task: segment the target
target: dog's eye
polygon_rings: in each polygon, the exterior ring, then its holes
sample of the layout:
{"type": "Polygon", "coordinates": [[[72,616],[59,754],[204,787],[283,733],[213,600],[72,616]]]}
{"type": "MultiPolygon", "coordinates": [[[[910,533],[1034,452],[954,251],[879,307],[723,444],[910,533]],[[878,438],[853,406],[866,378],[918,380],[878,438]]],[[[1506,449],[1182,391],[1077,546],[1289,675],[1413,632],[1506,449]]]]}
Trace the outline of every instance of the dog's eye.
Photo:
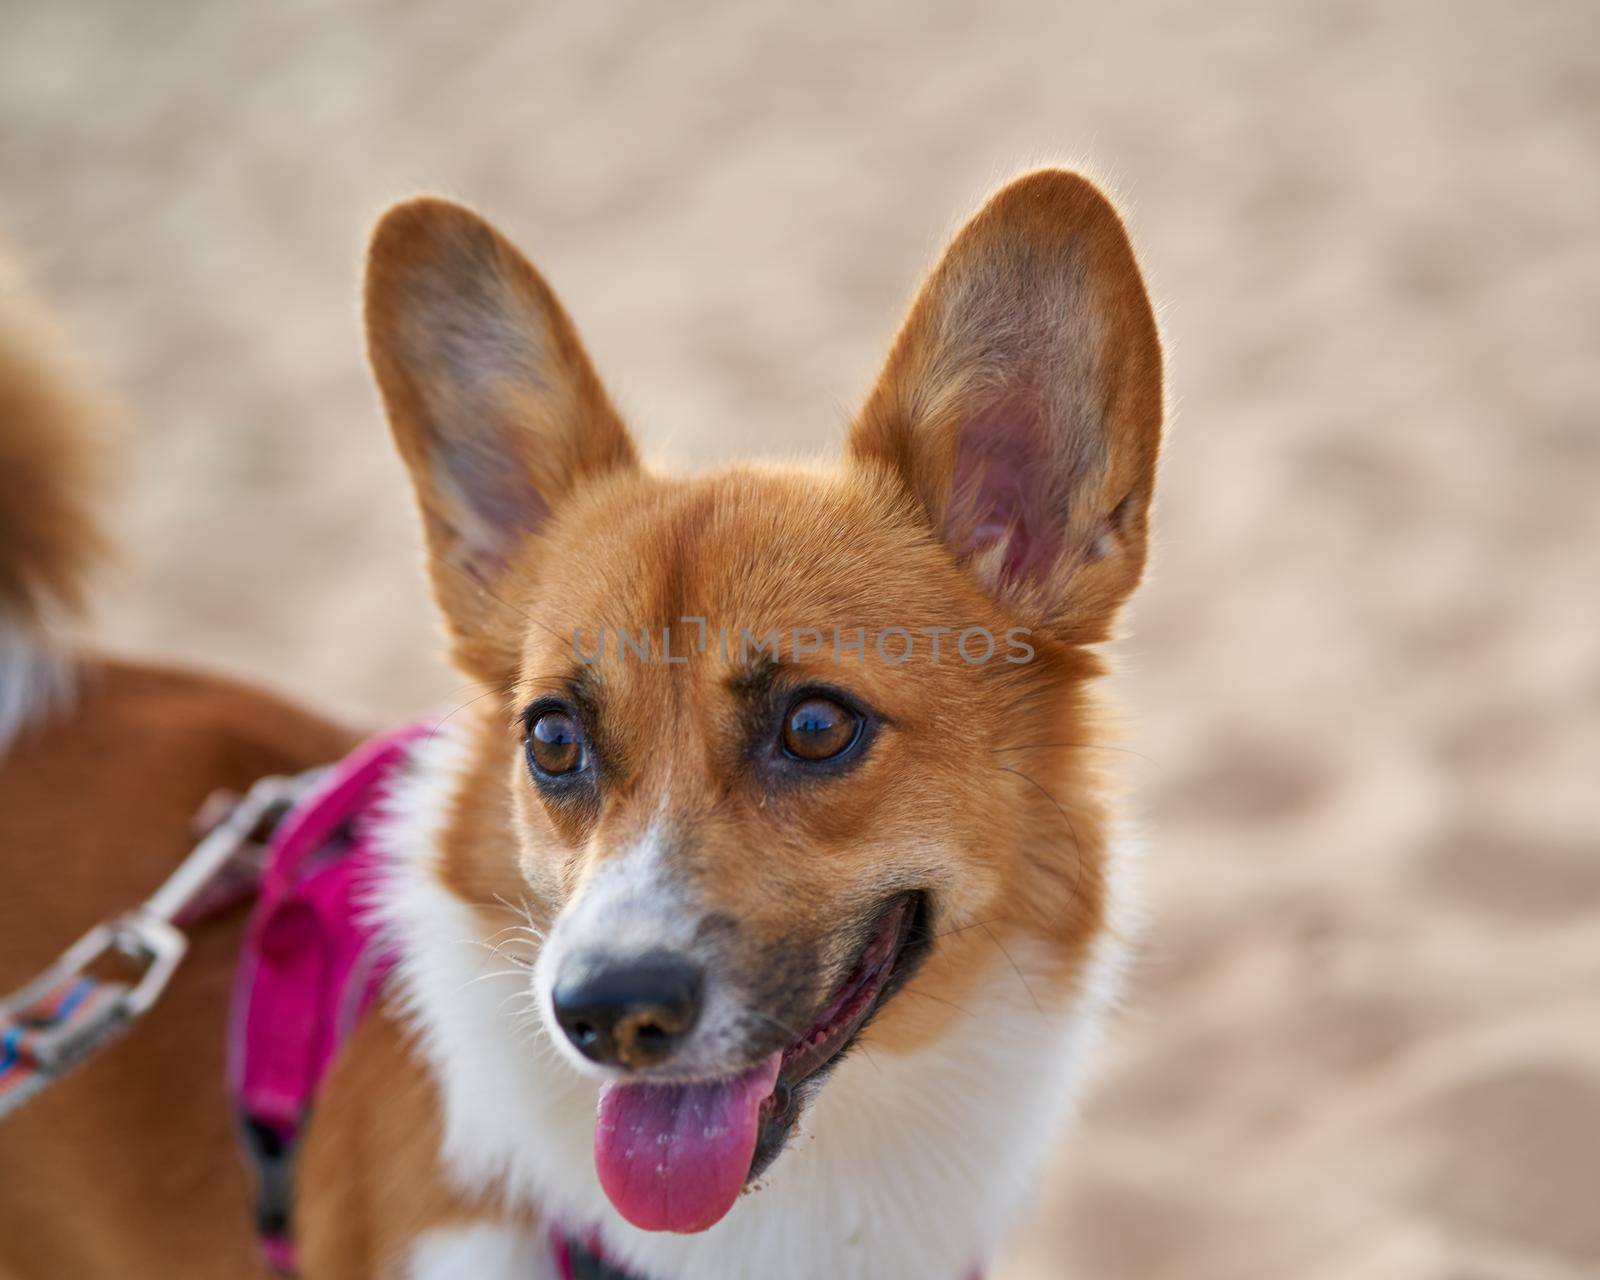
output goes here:
{"type": "Polygon", "coordinates": [[[782,736],[782,745],[786,754],[801,761],[818,762],[830,760],[842,754],[852,746],[860,734],[861,718],[837,701],[821,696],[808,696],[795,703],[786,714],[782,736]]]}
{"type": "Polygon", "coordinates": [[[531,764],[537,773],[549,776],[559,776],[571,773],[581,768],[584,762],[584,746],[582,733],[577,719],[569,712],[559,709],[550,709],[537,714],[530,722],[526,737],[526,749],[531,764]]]}

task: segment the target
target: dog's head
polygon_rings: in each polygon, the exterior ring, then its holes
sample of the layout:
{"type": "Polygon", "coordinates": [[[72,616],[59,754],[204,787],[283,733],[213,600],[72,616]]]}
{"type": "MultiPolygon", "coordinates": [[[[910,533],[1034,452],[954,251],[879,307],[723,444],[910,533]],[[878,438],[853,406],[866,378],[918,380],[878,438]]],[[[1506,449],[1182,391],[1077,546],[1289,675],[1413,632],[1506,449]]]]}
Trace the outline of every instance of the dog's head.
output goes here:
{"type": "Polygon", "coordinates": [[[835,470],[746,467],[686,478],[647,471],[552,290],[514,247],[469,210],[432,198],[400,204],[381,220],[371,247],[365,308],[374,370],[420,502],[433,581],[459,664],[504,712],[482,720],[471,779],[457,800],[443,855],[449,884],[470,904],[527,903],[538,940],[532,978],[545,1030],[574,1068],[606,1079],[595,1146],[601,1181],[623,1216],[648,1229],[699,1230],[720,1218],[746,1181],[773,1159],[832,1065],[866,1031],[889,1052],[937,1037],[1007,934],[1042,937],[1057,960],[1037,998],[1071,987],[1075,962],[1102,927],[1100,812],[1091,787],[1093,728],[1085,682],[1099,670],[1092,652],[1142,573],[1161,422],[1162,372],[1154,319],[1124,230],[1104,196],[1077,174],[1041,170],[1004,187],[958,234],[915,302],[835,470]]]}

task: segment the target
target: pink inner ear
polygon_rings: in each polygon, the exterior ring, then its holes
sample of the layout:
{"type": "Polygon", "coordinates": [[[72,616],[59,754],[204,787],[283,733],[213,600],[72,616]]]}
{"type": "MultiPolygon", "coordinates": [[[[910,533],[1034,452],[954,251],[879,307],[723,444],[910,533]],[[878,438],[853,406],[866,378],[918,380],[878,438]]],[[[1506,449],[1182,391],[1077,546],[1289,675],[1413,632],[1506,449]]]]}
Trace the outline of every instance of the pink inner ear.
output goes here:
{"type": "Polygon", "coordinates": [[[1044,445],[1036,408],[1021,396],[1009,396],[974,416],[961,429],[943,536],[963,558],[1005,541],[997,587],[1044,580],[1054,566],[1063,547],[1066,515],[1057,474],[1058,462],[1044,445]]]}

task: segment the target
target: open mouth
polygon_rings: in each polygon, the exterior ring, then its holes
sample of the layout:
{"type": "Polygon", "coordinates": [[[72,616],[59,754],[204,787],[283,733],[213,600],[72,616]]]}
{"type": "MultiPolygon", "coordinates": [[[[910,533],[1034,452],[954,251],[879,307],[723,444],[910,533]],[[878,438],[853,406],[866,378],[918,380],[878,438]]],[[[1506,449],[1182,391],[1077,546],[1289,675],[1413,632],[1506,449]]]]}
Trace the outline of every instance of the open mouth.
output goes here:
{"type": "Polygon", "coordinates": [[[923,898],[909,894],[892,902],[852,970],[807,1032],[782,1052],[777,1081],[760,1108],[760,1132],[748,1176],[751,1180],[763,1173],[780,1152],[801,1111],[800,1086],[832,1065],[852,1044],[893,987],[901,984],[918,949],[907,946],[914,940],[920,941],[927,931],[920,923],[923,898]]]}
{"type": "Polygon", "coordinates": [[[685,1233],[705,1230],[723,1218],[747,1183],[764,1172],[781,1151],[808,1097],[829,1069],[846,1053],[883,1002],[909,977],[931,942],[924,894],[901,894],[885,905],[852,968],[804,1034],[737,1077],[687,1084],[616,1082],[601,1089],[594,1158],[602,1187],[621,1216],[642,1229],[685,1233]]]}

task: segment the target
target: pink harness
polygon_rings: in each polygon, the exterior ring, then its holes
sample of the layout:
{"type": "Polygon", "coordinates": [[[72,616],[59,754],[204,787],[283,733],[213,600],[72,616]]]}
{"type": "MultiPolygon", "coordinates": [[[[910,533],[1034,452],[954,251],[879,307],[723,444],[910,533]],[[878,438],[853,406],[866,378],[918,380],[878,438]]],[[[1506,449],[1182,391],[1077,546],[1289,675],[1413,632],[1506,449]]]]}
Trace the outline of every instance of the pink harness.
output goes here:
{"type": "MultiPolygon", "coordinates": [[[[332,1059],[380,991],[396,960],[377,931],[370,908],[385,859],[376,839],[375,819],[408,760],[411,746],[429,731],[425,725],[411,725],[371,740],[331,768],[326,778],[282,819],[270,839],[255,904],[242,947],[228,1028],[227,1083],[238,1118],[242,1148],[257,1180],[256,1223],[263,1254],[274,1270],[293,1275],[297,1262],[290,1218],[293,1162],[300,1134],[332,1059]]],[[[631,1280],[604,1260],[596,1242],[552,1232],[551,1247],[560,1280],[631,1280]]]]}
{"type": "Polygon", "coordinates": [[[265,1258],[277,1271],[294,1272],[296,1255],[289,1231],[292,1162],[299,1134],[334,1055],[378,993],[396,958],[379,943],[369,907],[382,860],[373,837],[373,816],[424,727],[410,726],[371,740],[331,769],[327,778],[283,819],[271,837],[255,904],[242,947],[228,1026],[227,1084],[237,1114],[244,1151],[257,1176],[257,1227],[265,1258]]]}

